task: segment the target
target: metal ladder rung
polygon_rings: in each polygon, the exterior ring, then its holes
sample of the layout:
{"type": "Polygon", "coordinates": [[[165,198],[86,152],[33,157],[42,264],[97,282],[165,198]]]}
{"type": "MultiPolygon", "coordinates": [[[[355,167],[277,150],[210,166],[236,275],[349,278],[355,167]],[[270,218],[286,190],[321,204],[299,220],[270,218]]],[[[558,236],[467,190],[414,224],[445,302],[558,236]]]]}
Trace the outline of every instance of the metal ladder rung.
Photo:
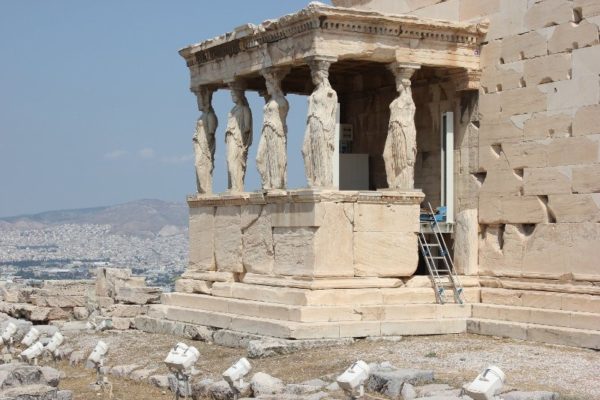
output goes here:
{"type": "Polygon", "coordinates": [[[453,290],[455,303],[463,303],[462,295],[463,289],[459,279],[454,269],[453,261],[448,251],[444,238],[437,221],[431,204],[429,202],[429,211],[428,213],[431,218],[430,223],[436,243],[428,243],[427,239],[424,233],[420,232],[418,236],[418,242],[423,256],[430,274],[431,279],[436,292],[436,296],[439,303],[443,304],[446,300],[445,293],[446,288],[453,290]],[[440,255],[435,255],[431,254],[430,248],[435,248],[439,248],[440,255]],[[436,260],[444,260],[442,267],[437,265],[436,260]]]}

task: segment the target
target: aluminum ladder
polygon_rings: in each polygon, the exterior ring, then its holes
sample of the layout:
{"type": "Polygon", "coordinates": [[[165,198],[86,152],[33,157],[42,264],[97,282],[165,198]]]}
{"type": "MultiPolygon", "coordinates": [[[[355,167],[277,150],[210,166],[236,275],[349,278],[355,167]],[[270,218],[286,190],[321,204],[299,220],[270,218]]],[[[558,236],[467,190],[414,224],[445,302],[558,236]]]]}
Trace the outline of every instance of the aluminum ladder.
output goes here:
{"type": "Polygon", "coordinates": [[[451,289],[453,292],[454,299],[457,304],[464,304],[463,288],[459,278],[455,271],[454,264],[435,216],[432,206],[428,203],[431,231],[434,238],[432,242],[428,242],[425,232],[420,231],[418,236],[419,246],[430,274],[436,297],[438,303],[442,304],[446,303],[446,289],[451,289]]]}

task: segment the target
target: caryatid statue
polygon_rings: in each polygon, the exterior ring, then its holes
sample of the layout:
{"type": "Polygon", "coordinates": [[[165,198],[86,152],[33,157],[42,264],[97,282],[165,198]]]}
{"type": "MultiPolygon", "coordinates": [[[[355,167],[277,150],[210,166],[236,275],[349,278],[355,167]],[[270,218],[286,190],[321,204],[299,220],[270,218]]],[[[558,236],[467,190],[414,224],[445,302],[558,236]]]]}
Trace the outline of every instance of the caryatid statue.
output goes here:
{"type": "Polygon", "coordinates": [[[399,96],[390,104],[390,121],[383,155],[387,177],[388,187],[392,189],[414,189],[414,169],[417,151],[416,138],[416,128],[414,119],[416,107],[412,97],[411,84],[410,78],[420,66],[414,65],[405,65],[395,63],[390,68],[396,77],[396,85],[399,96]]]}
{"type": "Polygon", "coordinates": [[[235,104],[229,113],[225,138],[227,150],[228,184],[229,190],[233,192],[244,192],[244,181],[247,164],[248,149],[252,143],[252,118],[251,111],[242,86],[237,81],[230,85],[232,99],[235,104]]]}
{"type": "Polygon", "coordinates": [[[305,167],[306,176],[310,187],[333,187],[333,157],[335,149],[335,136],[337,105],[338,101],[337,94],[330,84],[329,79],[329,68],[332,61],[320,59],[312,59],[310,63],[311,75],[315,88],[309,99],[307,124],[302,151],[305,167]]]}
{"type": "Polygon", "coordinates": [[[259,143],[257,155],[257,167],[261,177],[263,189],[284,189],[286,185],[287,161],[287,133],[288,131],[286,121],[289,109],[289,104],[281,88],[281,81],[288,71],[280,69],[270,68],[262,71],[266,84],[267,92],[264,97],[266,101],[264,108],[264,117],[261,137],[259,143]]]}
{"type": "Polygon", "coordinates": [[[197,187],[198,193],[203,194],[208,194],[212,193],[212,179],[214,167],[215,141],[215,134],[218,124],[218,120],[216,115],[212,106],[212,97],[214,89],[203,86],[193,90],[197,97],[198,108],[202,113],[197,121],[195,133],[193,137],[193,143],[195,158],[195,163],[197,187]]]}

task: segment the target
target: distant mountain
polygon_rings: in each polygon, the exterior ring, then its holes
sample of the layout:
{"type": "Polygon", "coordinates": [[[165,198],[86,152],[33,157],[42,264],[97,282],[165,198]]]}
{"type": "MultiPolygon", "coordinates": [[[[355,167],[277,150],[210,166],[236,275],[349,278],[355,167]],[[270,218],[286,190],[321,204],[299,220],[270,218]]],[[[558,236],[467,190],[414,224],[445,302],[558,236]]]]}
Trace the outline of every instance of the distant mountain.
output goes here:
{"type": "Polygon", "coordinates": [[[141,236],[152,236],[160,233],[168,235],[184,231],[188,225],[188,209],[186,203],[179,203],[167,202],[159,200],[145,199],[112,206],[43,212],[38,214],[17,216],[0,219],[0,228],[33,229],[39,229],[46,225],[69,224],[88,224],[111,225],[113,233],[141,236]]]}

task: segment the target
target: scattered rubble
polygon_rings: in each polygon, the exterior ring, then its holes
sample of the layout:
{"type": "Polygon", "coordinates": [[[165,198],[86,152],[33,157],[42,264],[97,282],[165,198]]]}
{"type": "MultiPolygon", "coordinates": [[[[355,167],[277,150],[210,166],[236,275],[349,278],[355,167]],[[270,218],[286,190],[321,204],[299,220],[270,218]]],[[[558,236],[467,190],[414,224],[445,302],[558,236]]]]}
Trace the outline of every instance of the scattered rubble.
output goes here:
{"type": "Polygon", "coordinates": [[[90,320],[95,323],[99,318],[111,319],[113,329],[126,330],[134,326],[134,318],[147,313],[149,304],[159,303],[162,292],[160,288],[146,286],[145,278],[133,276],[130,269],[110,268],[98,268],[96,281],[82,280],[71,280],[32,282],[28,284],[7,282],[0,286],[0,312],[15,318],[30,321],[19,327],[21,331],[27,331],[32,324],[51,324],[68,329],[85,329],[85,323],[80,326],[73,322],[90,320]]]}
{"type": "MultiPolygon", "coordinates": [[[[344,347],[360,342],[376,347],[401,346],[405,342],[402,337],[354,339],[290,340],[278,339],[156,318],[149,315],[150,305],[160,300],[160,290],[146,287],[143,278],[132,276],[129,270],[101,268],[95,283],[86,281],[75,283],[69,281],[47,282],[34,287],[17,284],[4,284],[0,286],[0,328],[4,329],[11,322],[18,326],[15,340],[19,341],[33,325],[42,335],[41,341],[45,343],[58,330],[70,337],[80,337],[79,341],[62,346],[57,353],[57,360],[66,360],[63,365],[73,368],[81,368],[92,343],[82,346],[82,339],[96,335],[137,335],[132,329],[166,335],[173,340],[194,340],[217,346],[246,349],[245,356],[259,363],[270,358],[284,357],[296,352],[304,352],[325,347],[344,347]]],[[[301,382],[282,379],[257,369],[234,391],[225,380],[203,373],[192,377],[190,391],[194,399],[222,399],[245,398],[289,400],[296,399],[345,399],[345,395],[335,381],[336,375],[332,374],[301,382]]],[[[370,376],[365,385],[366,392],[389,399],[467,400],[457,382],[442,381],[430,370],[398,368],[390,362],[370,363],[370,376]]],[[[36,367],[15,363],[0,366],[0,400],[20,399],[68,400],[72,398],[71,392],[58,389],[61,376],[58,370],[48,367],[36,367]]],[[[106,368],[111,379],[127,380],[165,391],[176,389],[178,384],[173,375],[164,373],[165,369],[158,359],[151,362],[141,359],[127,359],[106,368]]],[[[522,391],[506,386],[502,400],[554,400],[559,398],[557,393],[546,391],[522,391]]],[[[424,360],[415,360],[415,365],[422,365],[428,356],[424,360]]]]}
{"type": "Polygon", "coordinates": [[[0,399],[5,400],[71,400],[73,396],[71,391],[59,390],[60,373],[56,369],[49,367],[44,367],[32,366],[16,362],[0,365],[0,399]]]}

